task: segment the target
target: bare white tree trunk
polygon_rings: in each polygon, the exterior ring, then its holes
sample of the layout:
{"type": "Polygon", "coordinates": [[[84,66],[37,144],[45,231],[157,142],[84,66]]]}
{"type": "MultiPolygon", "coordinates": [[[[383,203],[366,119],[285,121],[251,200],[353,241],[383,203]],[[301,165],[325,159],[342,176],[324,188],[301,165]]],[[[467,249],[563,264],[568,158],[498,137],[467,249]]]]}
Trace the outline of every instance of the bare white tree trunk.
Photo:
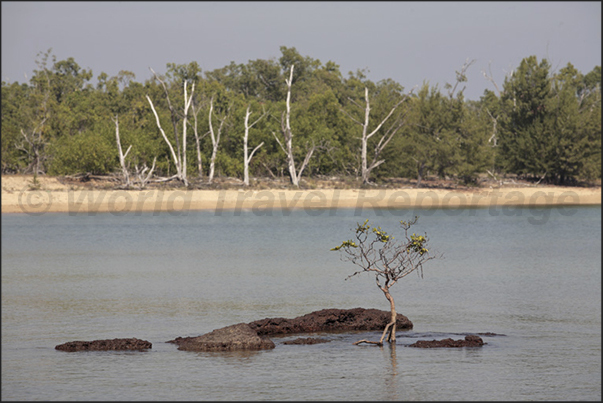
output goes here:
{"type": "Polygon", "coordinates": [[[224,123],[228,117],[228,113],[223,116],[220,122],[218,129],[216,133],[213,127],[212,119],[213,111],[213,96],[210,101],[209,120],[209,131],[210,137],[212,141],[212,152],[210,160],[209,172],[208,177],[208,183],[212,183],[214,175],[215,169],[215,162],[219,145],[221,134],[223,127],[224,123]]]}
{"type": "MultiPolygon", "coordinates": [[[[492,120],[493,124],[493,128],[492,135],[489,139],[488,142],[492,144],[493,148],[497,146],[497,132],[498,114],[496,117],[492,115],[490,111],[486,108],[486,111],[492,120]]],[[[489,74],[484,70],[481,71],[485,79],[491,82],[494,86],[496,91],[496,95],[500,98],[501,92],[497,84],[492,75],[491,67],[489,63],[489,74]]]]}
{"type": "Polygon", "coordinates": [[[253,149],[253,150],[249,155],[248,148],[248,143],[249,129],[252,127],[261,119],[267,114],[265,113],[256,120],[251,124],[249,124],[249,118],[251,115],[250,106],[248,106],[246,112],[245,120],[244,149],[244,185],[249,187],[249,164],[254,154],[264,143],[264,142],[261,143],[253,149]]]}
{"type": "Polygon", "coordinates": [[[152,166],[149,170],[148,166],[146,166],[146,162],[141,169],[140,167],[139,169],[138,165],[135,166],[136,173],[138,180],[139,184],[139,189],[144,189],[146,185],[152,176],[154,170],[156,165],[156,158],[158,157],[154,157],[154,160],[152,166]],[[145,173],[148,169],[149,171],[145,177],[145,173]]]}
{"type": "Polygon", "coordinates": [[[187,124],[188,114],[188,110],[191,105],[194,92],[194,82],[192,86],[190,98],[188,97],[187,90],[187,80],[183,81],[184,91],[183,129],[182,143],[180,141],[177,130],[177,114],[171,103],[166,84],[159,77],[151,67],[150,69],[154,76],[161,84],[164,90],[169,109],[172,117],[172,122],[174,133],[175,141],[177,148],[177,153],[175,152],[164,131],[161,126],[159,117],[150,98],[147,94],[146,96],[155,115],[158,127],[160,130],[164,139],[168,143],[177,171],[176,177],[183,182],[185,186],[188,186],[186,159],[187,124]]]}
{"type": "Polygon", "coordinates": [[[132,147],[132,145],[129,146],[125,154],[123,152],[120,139],[119,130],[118,116],[116,115],[114,119],[112,119],[115,124],[116,128],[115,130],[116,136],[117,145],[119,154],[119,159],[122,171],[123,178],[123,182],[125,187],[129,187],[131,185],[130,180],[129,173],[125,163],[125,159],[132,147]]]}
{"type": "Polygon", "coordinates": [[[199,178],[202,178],[203,174],[201,149],[200,142],[209,132],[208,130],[204,135],[200,137],[198,133],[198,114],[201,109],[196,109],[196,106],[193,102],[191,106],[194,118],[194,125],[193,127],[196,144],[197,164],[198,170],[198,174],[199,178]]]}
{"type": "Polygon", "coordinates": [[[282,150],[287,154],[287,160],[288,168],[292,184],[297,187],[299,187],[299,180],[312,155],[315,150],[316,146],[314,145],[309,149],[298,173],[296,169],[293,152],[292,141],[293,136],[290,125],[290,104],[292,80],[293,76],[294,65],[291,66],[289,79],[285,80],[288,88],[286,102],[286,110],[281,119],[281,131],[284,138],[286,147],[281,142],[273,131],[274,136],[282,150]]]}
{"type": "Polygon", "coordinates": [[[497,137],[497,128],[498,118],[499,116],[494,117],[486,107],[485,109],[486,111],[492,120],[493,124],[492,134],[488,141],[488,143],[492,143],[492,147],[496,147],[498,138],[497,137]]]}
{"type": "Polygon", "coordinates": [[[188,111],[191,105],[194,93],[195,85],[193,82],[191,89],[191,94],[189,98],[187,95],[187,82],[188,81],[184,80],[184,108],[183,127],[181,163],[182,169],[182,173],[184,180],[185,184],[187,184],[186,177],[187,179],[187,160],[186,155],[187,135],[187,131],[188,111]]]}
{"type": "Polygon", "coordinates": [[[120,164],[122,169],[124,187],[129,188],[137,182],[139,183],[138,188],[143,190],[152,176],[156,163],[156,157],[155,157],[151,168],[149,169],[145,162],[142,168],[140,168],[135,164],[135,172],[137,180],[131,180],[131,175],[125,161],[129,152],[133,146],[131,144],[125,153],[123,153],[119,132],[118,115],[113,119],[116,127],[116,139],[118,148],[120,164]],[[145,175],[148,170],[149,172],[145,175]]]}
{"type": "Polygon", "coordinates": [[[410,93],[406,95],[395,105],[392,108],[388,114],[378,125],[374,130],[369,133],[368,131],[370,120],[370,105],[368,89],[365,86],[365,96],[364,121],[362,122],[355,119],[350,115],[346,113],[353,120],[362,126],[361,149],[361,175],[363,184],[368,184],[370,179],[370,174],[373,169],[385,162],[383,159],[379,160],[379,156],[383,150],[392,139],[397,132],[404,124],[401,118],[383,135],[374,149],[372,161],[368,163],[368,153],[367,149],[369,139],[375,135],[393,114],[396,110],[408,97],[410,93]]]}
{"type": "Polygon", "coordinates": [[[173,146],[168,139],[166,134],[162,127],[157,113],[152,102],[152,101],[148,95],[145,95],[149,103],[156,118],[156,122],[159,129],[164,139],[170,150],[174,163],[176,167],[177,172],[178,173],[174,176],[180,179],[182,178],[181,168],[180,165],[180,161],[174,150],[173,146]]]}

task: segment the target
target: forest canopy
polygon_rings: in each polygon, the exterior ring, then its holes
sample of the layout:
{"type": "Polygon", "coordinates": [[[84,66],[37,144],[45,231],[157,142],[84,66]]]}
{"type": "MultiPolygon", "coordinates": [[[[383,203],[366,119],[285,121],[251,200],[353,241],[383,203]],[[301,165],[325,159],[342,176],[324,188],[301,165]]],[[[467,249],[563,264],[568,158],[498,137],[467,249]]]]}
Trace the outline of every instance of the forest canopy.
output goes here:
{"type": "Polygon", "coordinates": [[[170,178],[185,184],[211,182],[213,176],[243,178],[273,176],[294,177],[344,176],[370,183],[393,177],[416,179],[418,187],[426,177],[452,178],[466,184],[474,183],[479,175],[513,174],[543,183],[564,184],[601,179],[601,67],[596,65],[591,72],[581,73],[570,63],[554,72],[548,60],[529,55],[499,84],[484,72],[491,84],[478,101],[464,100],[465,73],[472,61],[450,75],[457,78],[442,89],[425,82],[419,88],[407,89],[391,79],[372,82],[362,69],[344,76],[334,61],[324,63],[283,45],[279,59],[256,59],[244,64],[233,63],[212,71],[203,71],[195,60],[186,64],[167,63],[164,73],[156,73],[141,84],[132,72],[123,70],[113,77],[81,68],[73,58],[57,61],[51,50],[39,53],[30,83],[2,83],[2,173],[26,173],[54,175],[109,174],[170,178]]]}

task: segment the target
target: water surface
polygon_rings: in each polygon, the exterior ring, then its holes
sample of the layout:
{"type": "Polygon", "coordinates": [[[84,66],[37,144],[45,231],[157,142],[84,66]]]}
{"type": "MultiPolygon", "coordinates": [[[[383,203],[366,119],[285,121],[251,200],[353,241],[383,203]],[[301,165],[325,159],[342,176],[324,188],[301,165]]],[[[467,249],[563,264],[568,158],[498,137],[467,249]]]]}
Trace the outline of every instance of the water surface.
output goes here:
{"type": "Polygon", "coordinates": [[[367,210],[358,213],[355,209],[274,211],[262,216],[250,211],[201,211],[178,215],[163,213],[74,215],[62,214],[2,215],[2,400],[601,400],[601,214],[599,206],[556,209],[367,210]],[[423,279],[413,273],[392,288],[398,310],[414,323],[413,331],[399,332],[396,347],[355,346],[351,343],[362,338],[378,339],[381,332],[359,332],[317,335],[331,339],[329,343],[305,346],[281,344],[298,336],[274,338],[276,349],[258,352],[202,353],[184,352],[165,342],[179,336],[196,336],[224,326],[271,317],[294,317],[325,308],[390,308],[369,274],[345,280],[356,268],[328,249],[353,236],[351,229],[366,218],[395,234],[399,219],[410,219],[416,214],[420,216],[415,232],[429,234],[434,250],[444,253],[444,258],[426,263],[423,279]],[[97,352],[67,353],[54,350],[54,346],[68,341],[112,338],[137,337],[154,343],[148,352],[97,352]],[[481,336],[487,344],[480,348],[446,349],[418,349],[406,347],[418,339],[458,338],[481,332],[495,332],[502,336],[481,336]]]}

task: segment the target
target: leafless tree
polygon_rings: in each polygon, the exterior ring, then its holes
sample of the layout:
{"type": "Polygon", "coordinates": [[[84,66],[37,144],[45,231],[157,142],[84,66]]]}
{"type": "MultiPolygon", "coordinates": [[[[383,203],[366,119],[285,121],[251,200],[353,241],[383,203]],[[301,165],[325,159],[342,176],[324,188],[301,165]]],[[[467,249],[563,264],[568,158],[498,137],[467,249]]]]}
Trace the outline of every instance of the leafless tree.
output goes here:
{"type": "Polygon", "coordinates": [[[116,117],[112,119],[115,124],[115,128],[117,147],[118,147],[119,159],[123,177],[123,186],[128,187],[131,185],[129,172],[126,165],[125,160],[133,145],[130,145],[124,155],[123,152],[119,132],[119,127],[118,116],[114,116],[116,117]]]}
{"type": "Polygon", "coordinates": [[[212,121],[212,117],[215,113],[214,110],[214,98],[213,95],[210,101],[209,118],[209,132],[212,143],[212,153],[210,158],[210,162],[208,178],[208,183],[212,183],[214,175],[215,169],[215,163],[220,140],[225,121],[226,121],[230,112],[230,106],[226,111],[219,120],[219,125],[217,131],[214,128],[212,121]]]}
{"type": "Polygon", "coordinates": [[[409,235],[409,229],[417,222],[418,216],[409,222],[399,221],[404,231],[404,238],[399,241],[394,241],[394,237],[388,234],[379,227],[371,227],[367,220],[362,224],[357,224],[355,231],[355,240],[346,241],[331,250],[342,252],[342,260],[351,262],[362,268],[347,277],[350,278],[360,273],[373,273],[378,287],[384,294],[390,305],[390,321],[386,326],[379,341],[361,340],[353,344],[365,343],[383,345],[384,338],[388,333],[388,342],[395,343],[395,335],[397,314],[393,297],[390,292],[390,288],[402,278],[415,271],[422,277],[423,264],[428,261],[437,257],[435,254],[429,252],[427,235],[409,235]]]}
{"type": "Polygon", "coordinates": [[[244,122],[245,126],[244,143],[244,182],[245,186],[249,186],[249,164],[254,154],[264,143],[264,141],[258,145],[249,154],[248,142],[249,132],[250,128],[260,121],[266,115],[266,111],[257,119],[253,123],[249,124],[249,119],[252,113],[250,110],[250,106],[248,106],[246,112],[245,120],[244,122]]]}
{"type": "Polygon", "coordinates": [[[188,116],[188,111],[191,105],[195,87],[194,82],[192,85],[190,98],[187,93],[187,80],[183,81],[184,96],[182,145],[181,146],[177,128],[178,122],[178,114],[172,105],[167,87],[164,81],[150,68],[155,77],[161,84],[163,88],[171,115],[175,141],[177,149],[177,153],[174,149],[161,125],[160,120],[150,97],[146,95],[148,101],[156,118],[156,122],[159,129],[170,150],[177,172],[172,178],[176,178],[183,182],[188,187],[186,155],[188,116]]]}
{"type": "Polygon", "coordinates": [[[198,115],[202,108],[193,100],[191,107],[193,113],[194,121],[193,130],[195,138],[196,144],[197,165],[198,171],[198,177],[202,178],[203,174],[202,161],[201,147],[200,143],[202,139],[210,133],[208,130],[204,135],[200,136],[198,130],[198,115]]]}
{"type": "Polygon", "coordinates": [[[290,124],[290,106],[291,90],[293,75],[294,65],[291,65],[289,79],[285,79],[288,88],[286,102],[286,111],[284,111],[281,117],[281,132],[284,139],[285,146],[274,132],[273,133],[274,137],[281,148],[287,155],[287,160],[288,168],[292,184],[297,187],[299,187],[299,181],[316,147],[313,143],[311,147],[309,147],[301,166],[297,170],[294,157],[292,139],[293,141],[293,136],[290,124]]]}
{"type": "Polygon", "coordinates": [[[128,188],[135,185],[137,181],[139,189],[144,189],[151,178],[156,164],[156,157],[155,157],[151,168],[149,169],[145,162],[141,168],[136,163],[134,172],[136,176],[134,180],[132,180],[132,175],[126,163],[126,158],[132,147],[132,145],[130,145],[125,153],[123,153],[119,131],[119,127],[118,116],[112,119],[116,127],[116,140],[118,148],[119,158],[123,179],[122,178],[123,187],[128,188]]]}
{"type": "Polygon", "coordinates": [[[367,87],[365,87],[364,100],[365,100],[364,107],[349,97],[348,99],[353,103],[364,110],[364,118],[361,122],[343,109],[341,110],[355,122],[362,126],[361,147],[361,169],[362,183],[367,185],[370,181],[370,175],[371,171],[386,161],[379,158],[383,150],[403,125],[404,123],[404,114],[398,117],[394,123],[384,132],[374,148],[371,163],[368,162],[368,143],[371,138],[376,135],[387,121],[391,118],[394,113],[404,102],[408,98],[412,91],[404,96],[392,108],[385,118],[369,133],[370,115],[371,106],[370,108],[369,92],[367,87]]]}
{"type": "Polygon", "coordinates": [[[151,178],[156,165],[156,161],[157,157],[154,158],[151,169],[149,169],[145,162],[141,168],[136,163],[135,168],[135,172],[138,184],[138,189],[144,189],[151,178]]]}
{"type": "MultiPolygon", "coordinates": [[[[493,147],[497,147],[498,135],[497,128],[499,115],[494,116],[488,108],[484,108],[491,119],[493,125],[492,134],[488,141],[493,147]]],[[[485,70],[482,70],[482,73],[485,79],[491,82],[495,88],[497,97],[500,98],[501,94],[499,87],[493,77],[491,70],[491,66],[489,63],[488,72],[487,74],[485,70]]]]}
{"type": "MultiPolygon", "coordinates": [[[[463,82],[467,82],[466,71],[471,65],[475,63],[475,59],[469,60],[468,58],[463,65],[460,71],[456,71],[456,81],[454,86],[450,85],[451,84],[446,84],[446,86],[449,90],[449,97],[452,99],[457,88],[459,84],[463,82]]],[[[462,88],[461,92],[464,92],[465,87],[462,88]]]]}

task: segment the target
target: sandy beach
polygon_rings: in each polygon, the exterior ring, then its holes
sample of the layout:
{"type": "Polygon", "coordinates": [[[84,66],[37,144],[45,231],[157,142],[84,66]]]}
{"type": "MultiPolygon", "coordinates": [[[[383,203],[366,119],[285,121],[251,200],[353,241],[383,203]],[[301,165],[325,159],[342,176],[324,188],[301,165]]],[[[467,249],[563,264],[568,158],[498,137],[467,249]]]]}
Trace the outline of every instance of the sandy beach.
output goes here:
{"type": "Polygon", "coordinates": [[[247,210],[260,213],[273,209],[304,209],[310,212],[319,209],[353,208],[357,211],[374,208],[441,208],[460,209],[464,207],[531,206],[554,206],[601,205],[601,188],[542,186],[530,186],[468,189],[458,190],[419,188],[379,189],[327,189],[299,190],[277,189],[253,190],[244,189],[212,190],[163,190],[150,188],[145,190],[114,190],[90,189],[62,184],[54,177],[38,177],[38,185],[34,187],[31,176],[17,175],[2,176],[1,213],[23,213],[37,215],[49,212],[59,212],[72,214],[109,212],[116,214],[126,214],[132,212],[169,212],[173,214],[193,210],[214,210],[216,214],[228,210],[242,211],[247,210]]]}

